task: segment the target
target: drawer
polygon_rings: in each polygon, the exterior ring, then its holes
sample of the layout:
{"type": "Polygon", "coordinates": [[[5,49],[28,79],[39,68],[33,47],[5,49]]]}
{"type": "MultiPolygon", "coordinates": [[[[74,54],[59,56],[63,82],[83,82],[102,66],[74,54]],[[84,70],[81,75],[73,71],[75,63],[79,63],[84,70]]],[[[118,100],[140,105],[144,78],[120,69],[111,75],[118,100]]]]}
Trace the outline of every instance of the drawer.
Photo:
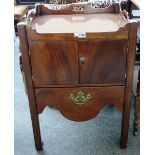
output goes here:
{"type": "Polygon", "coordinates": [[[62,115],[71,120],[78,121],[83,121],[88,120],[96,116],[103,107],[108,104],[112,104],[117,107],[118,110],[121,111],[123,110],[124,86],[108,86],[104,87],[83,87],[55,88],[39,88],[35,89],[36,100],[38,113],[41,113],[47,105],[52,105],[56,107],[62,114],[62,115]]]}

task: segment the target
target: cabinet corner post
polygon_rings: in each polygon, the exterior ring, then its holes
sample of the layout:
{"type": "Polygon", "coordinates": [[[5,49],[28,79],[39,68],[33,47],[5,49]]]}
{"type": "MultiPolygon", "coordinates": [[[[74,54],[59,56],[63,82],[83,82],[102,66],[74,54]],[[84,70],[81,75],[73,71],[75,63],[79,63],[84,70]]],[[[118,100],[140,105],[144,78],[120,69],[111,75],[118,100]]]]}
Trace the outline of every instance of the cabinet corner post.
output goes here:
{"type": "Polygon", "coordinates": [[[124,101],[123,105],[122,122],[121,133],[120,146],[122,149],[127,147],[128,135],[129,121],[130,113],[131,101],[132,83],[133,79],[134,63],[135,58],[136,44],[137,28],[137,24],[133,22],[134,23],[129,23],[129,37],[128,42],[129,40],[128,49],[127,66],[126,74],[127,72],[127,75],[125,83],[124,101]]]}
{"type": "Polygon", "coordinates": [[[32,79],[32,74],[30,64],[30,58],[28,52],[29,48],[28,45],[28,41],[26,29],[26,24],[22,22],[20,24],[19,22],[17,26],[18,30],[20,45],[20,50],[22,58],[22,59],[24,70],[26,84],[28,97],[30,110],[32,124],[34,137],[35,142],[35,146],[38,151],[41,150],[42,150],[42,146],[40,130],[38,115],[36,103],[35,93],[34,91],[34,87],[32,79]]]}

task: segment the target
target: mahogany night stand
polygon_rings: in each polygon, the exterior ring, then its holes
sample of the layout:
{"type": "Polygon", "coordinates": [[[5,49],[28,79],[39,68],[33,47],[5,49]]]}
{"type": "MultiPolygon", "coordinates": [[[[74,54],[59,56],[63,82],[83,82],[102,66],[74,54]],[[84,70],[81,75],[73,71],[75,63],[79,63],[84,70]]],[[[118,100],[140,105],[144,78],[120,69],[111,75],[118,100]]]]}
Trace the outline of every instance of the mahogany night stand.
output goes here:
{"type": "Polygon", "coordinates": [[[61,112],[64,117],[74,121],[85,121],[95,117],[106,104],[113,104],[118,110],[122,112],[122,124],[120,145],[122,149],[127,147],[128,132],[130,109],[130,100],[132,84],[134,62],[136,43],[137,26],[136,22],[129,20],[127,14],[121,10],[119,4],[115,3],[105,8],[95,8],[89,4],[76,4],[60,5],[56,8],[49,4],[40,4],[36,5],[34,10],[30,11],[28,15],[28,20],[26,24],[22,23],[18,23],[18,29],[20,44],[20,52],[21,50],[28,96],[32,122],[35,144],[37,150],[42,150],[42,145],[41,138],[38,115],[42,113],[44,109],[47,105],[53,105],[61,112]]]}

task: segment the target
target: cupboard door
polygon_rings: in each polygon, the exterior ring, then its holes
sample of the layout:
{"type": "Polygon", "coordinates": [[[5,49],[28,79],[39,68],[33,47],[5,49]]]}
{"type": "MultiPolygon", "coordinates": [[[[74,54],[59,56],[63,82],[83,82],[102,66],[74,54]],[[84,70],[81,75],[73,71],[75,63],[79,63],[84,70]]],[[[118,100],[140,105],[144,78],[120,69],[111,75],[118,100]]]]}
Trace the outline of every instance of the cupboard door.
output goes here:
{"type": "Polygon", "coordinates": [[[50,42],[36,41],[32,41],[34,42],[30,42],[30,53],[32,69],[33,78],[35,86],[56,85],[65,84],[76,84],[79,82],[78,75],[78,58],[77,43],[73,41],[54,41],[50,42]]]}
{"type": "Polygon", "coordinates": [[[126,55],[127,45],[127,41],[123,41],[121,40],[117,41],[105,40],[98,40],[96,41],[79,41],[78,47],[79,51],[79,56],[80,76],[80,83],[83,84],[102,84],[109,83],[120,84],[124,84],[125,80],[126,64],[126,59],[127,53],[126,55]]]}

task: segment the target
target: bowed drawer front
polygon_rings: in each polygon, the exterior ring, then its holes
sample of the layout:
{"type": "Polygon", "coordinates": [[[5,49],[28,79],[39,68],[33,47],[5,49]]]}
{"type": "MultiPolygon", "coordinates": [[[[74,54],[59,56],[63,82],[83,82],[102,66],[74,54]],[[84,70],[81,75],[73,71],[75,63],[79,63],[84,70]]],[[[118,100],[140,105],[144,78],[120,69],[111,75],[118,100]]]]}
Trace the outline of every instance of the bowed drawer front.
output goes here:
{"type": "Polygon", "coordinates": [[[40,114],[44,109],[47,104],[49,105],[53,105],[60,110],[61,113],[67,118],[71,120],[78,121],[83,121],[88,120],[96,116],[103,107],[108,104],[112,104],[116,106],[118,110],[122,112],[123,111],[124,87],[125,86],[116,86],[108,87],[110,86],[107,86],[103,87],[80,87],[58,88],[39,88],[35,90],[35,92],[37,103],[37,109],[40,114]]]}

